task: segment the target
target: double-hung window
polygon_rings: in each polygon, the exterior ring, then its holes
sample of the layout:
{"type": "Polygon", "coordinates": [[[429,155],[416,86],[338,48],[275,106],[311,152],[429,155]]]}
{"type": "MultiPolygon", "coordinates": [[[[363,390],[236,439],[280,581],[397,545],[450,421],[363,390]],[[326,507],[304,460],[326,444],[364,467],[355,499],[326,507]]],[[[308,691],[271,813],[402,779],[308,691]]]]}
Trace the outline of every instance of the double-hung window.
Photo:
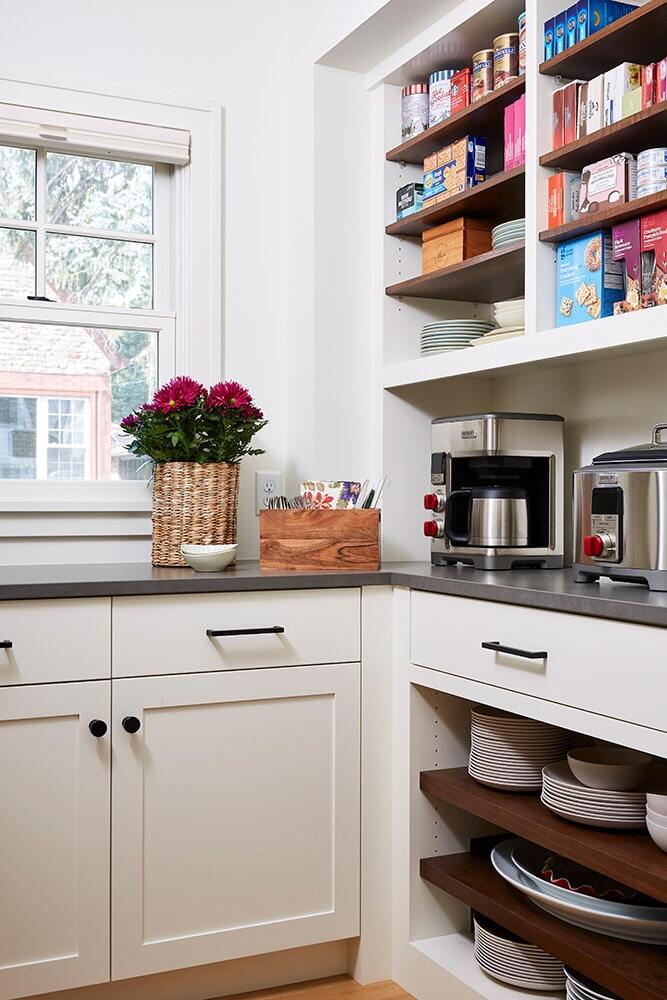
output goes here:
{"type": "MultiPolygon", "coordinates": [[[[68,92],[80,106],[82,95],[59,90],[50,110],[2,101],[3,87],[0,81],[0,498],[52,497],[133,498],[151,473],[149,464],[126,451],[127,438],[120,426],[121,418],[148,401],[159,384],[183,369],[207,378],[210,372],[195,367],[190,336],[194,321],[193,202],[199,216],[208,191],[192,184],[189,128],[173,128],[170,122],[183,110],[183,120],[198,127],[197,111],[144,105],[132,121],[64,110],[68,92]],[[158,121],[145,125],[147,109],[158,121]]],[[[208,163],[199,174],[209,183],[215,182],[204,129],[198,143],[208,163]]],[[[98,109],[135,110],[128,99],[103,99],[98,109]]],[[[207,335],[219,339],[219,331],[211,328],[207,335]]],[[[89,106],[96,111],[95,95],[90,95],[89,106]]]]}

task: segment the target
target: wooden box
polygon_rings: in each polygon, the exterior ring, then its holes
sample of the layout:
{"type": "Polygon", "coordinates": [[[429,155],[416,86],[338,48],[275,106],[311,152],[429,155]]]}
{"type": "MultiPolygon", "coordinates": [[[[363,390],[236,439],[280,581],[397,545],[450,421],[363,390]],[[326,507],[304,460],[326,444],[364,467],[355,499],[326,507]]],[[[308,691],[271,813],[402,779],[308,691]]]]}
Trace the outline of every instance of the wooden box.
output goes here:
{"type": "Polygon", "coordinates": [[[319,510],[297,509],[293,510],[265,510],[260,512],[260,568],[275,570],[350,570],[371,571],[380,569],[380,510],[319,510]]]}
{"type": "Polygon", "coordinates": [[[426,274],[447,267],[491,250],[491,222],[484,220],[465,217],[460,217],[426,231],[422,234],[422,273],[426,274]]]}

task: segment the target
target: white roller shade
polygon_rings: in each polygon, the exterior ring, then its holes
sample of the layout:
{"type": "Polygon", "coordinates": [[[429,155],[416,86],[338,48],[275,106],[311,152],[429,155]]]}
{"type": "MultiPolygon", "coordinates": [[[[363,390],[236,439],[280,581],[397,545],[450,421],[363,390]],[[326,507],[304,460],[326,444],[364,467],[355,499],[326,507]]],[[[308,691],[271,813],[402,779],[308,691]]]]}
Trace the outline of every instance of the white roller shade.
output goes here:
{"type": "Polygon", "coordinates": [[[190,161],[190,132],[174,128],[82,116],[0,103],[0,144],[34,144],[57,150],[81,154],[100,155],[144,160],[151,162],[184,165],[190,161]]]}

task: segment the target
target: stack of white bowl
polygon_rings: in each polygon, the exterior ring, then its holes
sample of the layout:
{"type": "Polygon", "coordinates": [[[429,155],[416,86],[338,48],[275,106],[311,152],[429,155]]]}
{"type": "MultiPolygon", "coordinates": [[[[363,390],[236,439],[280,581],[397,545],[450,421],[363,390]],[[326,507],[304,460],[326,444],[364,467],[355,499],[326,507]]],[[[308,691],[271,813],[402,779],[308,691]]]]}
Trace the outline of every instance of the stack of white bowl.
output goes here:
{"type": "Polygon", "coordinates": [[[563,963],[538,947],[525,941],[486,918],[476,913],[473,915],[474,925],[474,940],[475,958],[485,973],[506,984],[534,991],[561,991],[565,985],[565,976],[563,963]]]}
{"type": "Polygon", "coordinates": [[[493,307],[496,326],[479,340],[475,342],[477,346],[494,341],[523,335],[525,331],[525,298],[518,298],[494,303],[493,307]]]}
{"type": "Polygon", "coordinates": [[[658,847],[667,853],[667,794],[647,793],[647,826],[650,835],[658,847]]]}
{"type": "Polygon", "coordinates": [[[568,732],[542,722],[514,715],[497,709],[477,705],[471,712],[471,748],[469,766],[469,774],[480,783],[499,790],[532,792],[540,791],[542,784],[542,769],[546,764],[562,759],[569,746],[570,736],[568,732]]]}

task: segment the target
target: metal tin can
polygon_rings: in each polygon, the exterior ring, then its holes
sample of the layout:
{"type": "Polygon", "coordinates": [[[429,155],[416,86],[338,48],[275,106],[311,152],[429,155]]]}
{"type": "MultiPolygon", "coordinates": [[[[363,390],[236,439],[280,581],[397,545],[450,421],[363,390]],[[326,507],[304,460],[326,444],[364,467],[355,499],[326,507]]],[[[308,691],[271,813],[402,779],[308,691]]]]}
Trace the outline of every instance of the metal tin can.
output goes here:
{"type": "Polygon", "coordinates": [[[494,49],[484,49],[473,54],[472,59],[472,102],[478,101],[489,93],[493,92],[494,86],[494,49]]]}
{"type": "Polygon", "coordinates": [[[524,11],[518,16],[519,38],[518,61],[518,70],[519,76],[525,75],[526,69],[526,12],[524,11]]]}
{"type": "Polygon", "coordinates": [[[412,84],[403,88],[401,105],[402,117],[402,140],[405,141],[419,134],[427,129],[429,125],[429,89],[427,84],[412,84]]]}
{"type": "Polygon", "coordinates": [[[645,168],[667,165],[667,148],[663,147],[647,149],[638,153],[637,160],[638,170],[640,171],[645,168]]]}
{"type": "Polygon", "coordinates": [[[494,90],[499,89],[511,80],[518,77],[518,53],[519,37],[518,33],[507,33],[497,36],[494,40],[494,90]]]}
{"type": "Polygon", "coordinates": [[[429,127],[436,125],[451,116],[451,80],[456,71],[450,69],[433,72],[429,78],[429,127]]]}

